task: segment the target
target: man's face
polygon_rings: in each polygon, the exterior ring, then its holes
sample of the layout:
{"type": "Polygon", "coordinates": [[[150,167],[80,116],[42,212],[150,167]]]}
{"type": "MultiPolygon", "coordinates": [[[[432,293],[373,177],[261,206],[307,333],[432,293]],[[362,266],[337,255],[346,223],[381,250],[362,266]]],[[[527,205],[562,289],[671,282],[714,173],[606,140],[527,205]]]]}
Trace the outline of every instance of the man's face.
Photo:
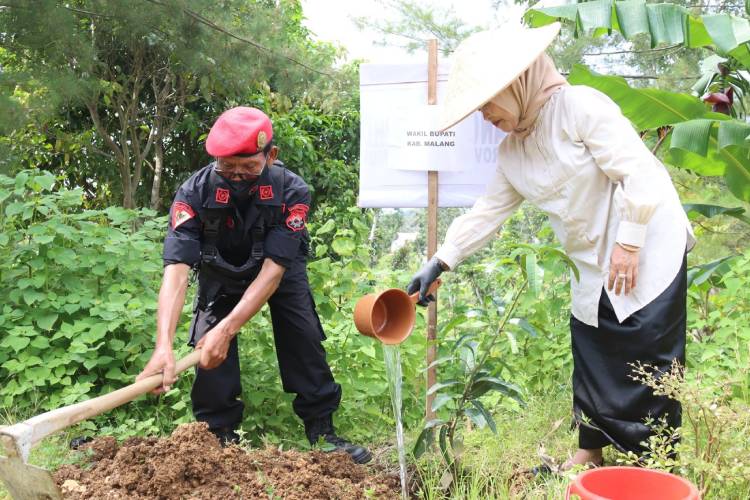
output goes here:
{"type": "Polygon", "coordinates": [[[216,172],[225,179],[231,181],[252,181],[257,180],[266,166],[271,164],[275,161],[278,151],[277,147],[273,146],[267,154],[262,152],[248,157],[234,156],[217,158],[216,172]]]}

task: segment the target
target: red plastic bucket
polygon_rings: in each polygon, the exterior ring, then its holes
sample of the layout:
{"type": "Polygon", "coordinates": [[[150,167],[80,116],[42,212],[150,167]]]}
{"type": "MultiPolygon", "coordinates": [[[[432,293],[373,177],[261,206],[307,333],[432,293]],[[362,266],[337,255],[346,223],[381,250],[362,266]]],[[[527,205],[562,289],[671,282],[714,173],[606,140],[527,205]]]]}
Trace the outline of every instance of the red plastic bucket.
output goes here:
{"type": "Polygon", "coordinates": [[[583,500],[699,500],[700,496],[695,486],[684,478],[666,472],[634,467],[601,467],[586,471],[578,475],[568,488],[566,500],[573,499],[575,494],[583,500]]]}

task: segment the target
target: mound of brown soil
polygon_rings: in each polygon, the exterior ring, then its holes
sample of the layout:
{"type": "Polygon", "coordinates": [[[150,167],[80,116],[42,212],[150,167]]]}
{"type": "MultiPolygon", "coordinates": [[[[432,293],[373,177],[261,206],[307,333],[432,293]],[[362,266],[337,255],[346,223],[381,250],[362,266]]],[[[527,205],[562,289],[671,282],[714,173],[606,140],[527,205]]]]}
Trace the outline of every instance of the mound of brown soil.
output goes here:
{"type": "Polygon", "coordinates": [[[272,448],[248,451],[236,446],[222,448],[203,422],[178,426],[169,438],[131,438],[119,445],[110,437],[99,438],[84,447],[91,449],[89,463],[63,466],[53,474],[66,499],[227,499],[231,498],[324,499],[399,498],[399,479],[393,475],[379,473],[365,466],[357,465],[344,453],[281,451],[272,448]]]}

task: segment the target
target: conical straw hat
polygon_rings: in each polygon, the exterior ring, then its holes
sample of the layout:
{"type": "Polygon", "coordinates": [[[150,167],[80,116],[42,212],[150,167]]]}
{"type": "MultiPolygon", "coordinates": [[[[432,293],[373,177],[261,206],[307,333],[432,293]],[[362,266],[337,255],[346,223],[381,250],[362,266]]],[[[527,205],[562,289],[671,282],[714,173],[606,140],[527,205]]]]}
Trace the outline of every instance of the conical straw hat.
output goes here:
{"type": "Polygon", "coordinates": [[[440,124],[440,131],[448,129],[481,107],[515,80],[540,56],[553,40],[560,30],[560,23],[556,22],[543,27],[531,29],[518,25],[506,25],[499,29],[480,32],[472,35],[461,43],[454,53],[447,86],[447,93],[443,103],[440,124]]]}

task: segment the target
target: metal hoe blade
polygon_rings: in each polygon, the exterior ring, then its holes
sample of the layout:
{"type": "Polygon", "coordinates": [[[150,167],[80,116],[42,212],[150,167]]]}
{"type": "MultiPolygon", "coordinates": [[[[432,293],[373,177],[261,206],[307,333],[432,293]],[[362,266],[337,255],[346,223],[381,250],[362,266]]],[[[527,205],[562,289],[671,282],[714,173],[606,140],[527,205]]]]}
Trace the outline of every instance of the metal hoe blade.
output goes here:
{"type": "Polygon", "coordinates": [[[25,462],[15,441],[10,435],[0,435],[1,445],[0,449],[6,456],[0,455],[0,477],[14,500],[62,500],[61,494],[48,471],[25,462]]]}

